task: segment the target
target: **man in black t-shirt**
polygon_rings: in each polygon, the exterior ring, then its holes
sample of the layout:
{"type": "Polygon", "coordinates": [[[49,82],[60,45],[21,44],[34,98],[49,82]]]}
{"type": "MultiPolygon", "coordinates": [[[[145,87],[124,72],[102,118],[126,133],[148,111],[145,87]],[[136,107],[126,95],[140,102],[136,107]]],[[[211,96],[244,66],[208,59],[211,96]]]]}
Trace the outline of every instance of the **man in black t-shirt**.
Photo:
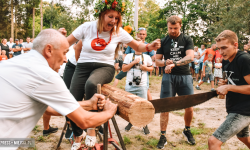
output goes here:
{"type": "Polygon", "coordinates": [[[218,94],[226,95],[226,109],[228,114],[225,121],[221,125],[213,134],[208,140],[209,148],[210,150],[214,150],[221,149],[221,145],[235,135],[237,135],[238,139],[244,143],[250,149],[249,127],[250,121],[250,55],[242,51],[238,51],[238,37],[234,32],[229,30],[225,30],[217,36],[216,41],[217,46],[220,53],[223,57],[223,71],[227,71],[228,79],[224,80],[220,79],[219,86],[217,89],[218,94]]]}
{"type": "MultiPolygon", "coordinates": [[[[156,57],[156,65],[160,67],[165,67],[165,68],[162,80],[161,91],[160,98],[173,97],[177,94],[180,96],[183,95],[191,95],[194,93],[193,88],[193,80],[191,74],[190,75],[189,63],[193,61],[194,57],[194,48],[192,39],[188,36],[180,32],[182,21],[178,16],[172,16],[167,20],[168,30],[168,35],[161,40],[161,48],[157,50],[156,57]],[[163,55],[165,60],[166,61],[162,61],[163,55]]],[[[191,144],[195,144],[195,141],[190,131],[190,128],[193,116],[193,108],[185,108],[185,114],[184,118],[185,122],[185,127],[183,131],[183,135],[187,138],[187,141],[191,144]]],[[[167,142],[165,135],[169,118],[169,112],[164,112],[166,113],[161,113],[160,119],[161,135],[160,139],[156,148],[163,149],[167,142]]]]}

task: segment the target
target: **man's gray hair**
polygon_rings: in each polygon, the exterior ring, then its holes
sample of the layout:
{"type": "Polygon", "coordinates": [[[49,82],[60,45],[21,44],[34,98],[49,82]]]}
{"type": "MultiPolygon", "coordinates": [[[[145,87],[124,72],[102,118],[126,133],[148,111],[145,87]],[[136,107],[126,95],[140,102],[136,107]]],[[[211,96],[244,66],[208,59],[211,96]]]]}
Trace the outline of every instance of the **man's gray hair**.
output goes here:
{"type": "Polygon", "coordinates": [[[53,46],[54,49],[59,49],[61,46],[61,42],[62,40],[60,39],[65,38],[61,33],[56,30],[52,29],[44,29],[46,30],[42,30],[37,36],[34,40],[33,43],[33,47],[31,48],[37,51],[42,54],[43,51],[46,46],[47,45],[49,44],[53,46]]]}

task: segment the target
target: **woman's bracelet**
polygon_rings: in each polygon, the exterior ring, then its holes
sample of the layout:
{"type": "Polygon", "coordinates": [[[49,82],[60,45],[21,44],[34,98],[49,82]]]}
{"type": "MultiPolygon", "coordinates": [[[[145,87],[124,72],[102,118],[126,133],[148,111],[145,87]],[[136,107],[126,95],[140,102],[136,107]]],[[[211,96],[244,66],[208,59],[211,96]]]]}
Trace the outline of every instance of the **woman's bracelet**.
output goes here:
{"type": "Polygon", "coordinates": [[[150,45],[150,44],[149,42],[146,46],[146,50],[149,52],[151,52],[152,50],[151,51],[148,49],[148,45],[150,45]]]}

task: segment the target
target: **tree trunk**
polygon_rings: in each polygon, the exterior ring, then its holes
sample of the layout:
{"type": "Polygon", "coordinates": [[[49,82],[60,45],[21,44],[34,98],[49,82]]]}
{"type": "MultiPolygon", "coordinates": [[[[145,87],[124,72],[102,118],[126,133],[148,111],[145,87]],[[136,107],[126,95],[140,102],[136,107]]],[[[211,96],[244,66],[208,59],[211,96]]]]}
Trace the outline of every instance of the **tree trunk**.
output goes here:
{"type": "Polygon", "coordinates": [[[17,34],[18,30],[17,23],[17,12],[18,10],[17,9],[18,5],[17,7],[18,3],[15,7],[15,39],[17,39],[17,34]]]}
{"type": "Polygon", "coordinates": [[[35,38],[35,7],[33,7],[33,23],[32,34],[32,38],[35,38]]]}
{"type": "Polygon", "coordinates": [[[101,89],[103,95],[107,96],[113,103],[118,104],[118,115],[135,126],[139,127],[143,127],[151,122],[154,116],[155,112],[155,110],[152,104],[148,101],[135,95],[117,88],[107,84],[104,84],[101,89]]]}
{"type": "Polygon", "coordinates": [[[14,19],[13,8],[14,10],[13,5],[13,0],[11,0],[11,38],[14,39],[14,19]]]}
{"type": "Polygon", "coordinates": [[[40,7],[41,20],[41,24],[40,31],[44,30],[43,29],[43,8],[42,10],[43,6],[43,0],[41,0],[40,7]]]}
{"type": "MultiPolygon", "coordinates": [[[[135,0],[135,5],[134,18],[134,24],[135,30],[137,33],[138,29],[138,10],[139,0],[135,0]]],[[[137,35],[136,36],[137,38],[137,35]]]]}

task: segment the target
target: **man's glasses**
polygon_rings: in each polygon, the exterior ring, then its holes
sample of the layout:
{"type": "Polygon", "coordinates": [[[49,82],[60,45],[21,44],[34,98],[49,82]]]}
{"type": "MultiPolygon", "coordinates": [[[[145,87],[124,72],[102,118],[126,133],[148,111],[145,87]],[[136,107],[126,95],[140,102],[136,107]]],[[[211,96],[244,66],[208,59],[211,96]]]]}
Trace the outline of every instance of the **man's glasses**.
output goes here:
{"type": "Polygon", "coordinates": [[[141,31],[139,30],[145,30],[146,32],[146,28],[142,28],[142,27],[137,30],[141,31]]]}

